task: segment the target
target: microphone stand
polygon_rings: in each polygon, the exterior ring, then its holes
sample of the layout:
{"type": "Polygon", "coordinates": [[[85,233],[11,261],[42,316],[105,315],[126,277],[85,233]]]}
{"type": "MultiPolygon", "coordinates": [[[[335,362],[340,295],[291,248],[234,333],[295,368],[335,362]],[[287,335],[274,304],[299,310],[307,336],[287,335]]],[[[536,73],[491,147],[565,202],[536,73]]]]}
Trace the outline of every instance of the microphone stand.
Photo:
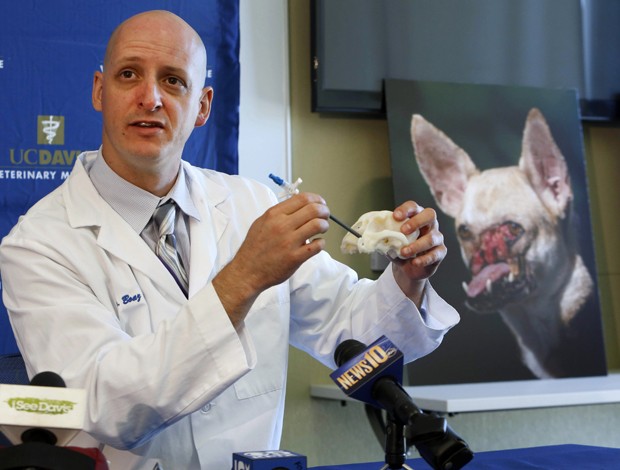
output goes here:
{"type": "Polygon", "coordinates": [[[404,426],[395,419],[391,413],[387,413],[385,435],[386,433],[385,454],[385,460],[386,464],[380,469],[383,470],[391,469],[398,470],[414,470],[406,464],[406,447],[405,438],[403,430],[404,426]]]}

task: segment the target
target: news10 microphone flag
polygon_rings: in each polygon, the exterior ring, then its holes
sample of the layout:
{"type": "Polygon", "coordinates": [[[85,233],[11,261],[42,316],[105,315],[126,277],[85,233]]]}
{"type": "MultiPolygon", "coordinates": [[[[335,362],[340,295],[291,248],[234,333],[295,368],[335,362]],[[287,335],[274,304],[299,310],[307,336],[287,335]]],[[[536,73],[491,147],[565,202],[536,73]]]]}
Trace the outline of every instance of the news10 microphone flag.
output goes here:
{"type": "Polygon", "coordinates": [[[360,348],[352,357],[348,358],[335,370],[329,375],[334,382],[346,395],[379,408],[382,406],[373,398],[373,382],[382,377],[391,377],[398,383],[402,382],[404,355],[387,336],[382,336],[368,346],[359,343],[360,348]]]}
{"type": "MultiPolygon", "coordinates": [[[[102,68],[106,44],[111,32],[123,20],[141,11],[163,9],[176,13],[197,30],[206,45],[208,56],[207,85],[213,86],[215,99],[209,120],[204,127],[195,129],[185,149],[184,159],[195,165],[233,174],[238,173],[239,79],[239,0],[134,0],[126,2],[103,0],[76,1],[72,0],[37,1],[36,0],[3,1],[0,22],[0,237],[4,237],[27,210],[38,200],[61,184],[69,175],[78,155],[83,151],[97,149],[101,142],[102,118],[91,105],[91,92],[94,72],[102,68]]],[[[0,309],[0,354],[18,352],[4,305],[0,309]]]]}

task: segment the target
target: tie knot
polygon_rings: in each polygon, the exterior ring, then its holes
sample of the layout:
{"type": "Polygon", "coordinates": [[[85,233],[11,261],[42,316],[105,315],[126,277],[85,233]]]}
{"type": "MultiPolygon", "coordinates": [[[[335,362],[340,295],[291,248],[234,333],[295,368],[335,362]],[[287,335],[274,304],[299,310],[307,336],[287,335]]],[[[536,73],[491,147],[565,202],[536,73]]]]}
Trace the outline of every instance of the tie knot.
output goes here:
{"type": "Polygon", "coordinates": [[[176,210],[176,205],[173,200],[168,200],[167,202],[157,207],[153,216],[155,224],[158,230],[158,233],[160,237],[173,234],[174,230],[176,210]]]}

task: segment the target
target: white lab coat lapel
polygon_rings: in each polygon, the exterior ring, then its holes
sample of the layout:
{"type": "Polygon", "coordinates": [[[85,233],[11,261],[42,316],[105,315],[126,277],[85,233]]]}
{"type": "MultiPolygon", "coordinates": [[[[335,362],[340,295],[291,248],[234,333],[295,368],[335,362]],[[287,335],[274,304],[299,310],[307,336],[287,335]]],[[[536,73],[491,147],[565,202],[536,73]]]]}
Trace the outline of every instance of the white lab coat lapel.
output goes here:
{"type": "Polygon", "coordinates": [[[230,255],[221,252],[218,243],[229,222],[228,216],[218,209],[218,205],[225,201],[229,194],[229,190],[210,180],[201,172],[185,162],[185,170],[190,174],[191,182],[191,193],[193,201],[199,212],[200,222],[190,219],[190,266],[189,293],[190,297],[206,285],[215,275],[219,269],[226,260],[222,261],[221,257],[230,255]]]}
{"type": "Polygon", "coordinates": [[[163,264],[145,242],[117,213],[110,209],[115,217],[110,217],[102,225],[97,239],[99,246],[129,265],[135,270],[142,272],[155,284],[159,286],[171,297],[182,303],[186,301],[185,296],[176,282],[163,264]]]}
{"type": "Polygon", "coordinates": [[[82,162],[78,160],[74,171],[71,175],[71,184],[65,185],[65,197],[69,222],[74,228],[90,226],[99,227],[99,232],[97,238],[98,245],[133,268],[148,275],[151,280],[173,298],[182,303],[186,301],[185,296],[165,267],[139,235],[131,228],[127,222],[103,200],[94,187],[83,166],[82,162]]]}

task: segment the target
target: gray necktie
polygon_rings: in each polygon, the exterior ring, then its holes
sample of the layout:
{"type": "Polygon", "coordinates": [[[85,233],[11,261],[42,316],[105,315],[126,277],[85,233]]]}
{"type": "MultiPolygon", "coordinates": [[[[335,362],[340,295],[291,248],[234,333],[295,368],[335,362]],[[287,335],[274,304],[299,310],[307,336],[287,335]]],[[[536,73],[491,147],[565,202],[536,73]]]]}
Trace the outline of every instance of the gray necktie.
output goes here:
{"type": "Polygon", "coordinates": [[[153,216],[159,237],[155,250],[156,254],[172,275],[186,296],[188,295],[188,283],[187,274],[184,268],[176,247],[176,238],[174,233],[176,210],[176,204],[171,199],[164,204],[157,207],[153,216]]]}

